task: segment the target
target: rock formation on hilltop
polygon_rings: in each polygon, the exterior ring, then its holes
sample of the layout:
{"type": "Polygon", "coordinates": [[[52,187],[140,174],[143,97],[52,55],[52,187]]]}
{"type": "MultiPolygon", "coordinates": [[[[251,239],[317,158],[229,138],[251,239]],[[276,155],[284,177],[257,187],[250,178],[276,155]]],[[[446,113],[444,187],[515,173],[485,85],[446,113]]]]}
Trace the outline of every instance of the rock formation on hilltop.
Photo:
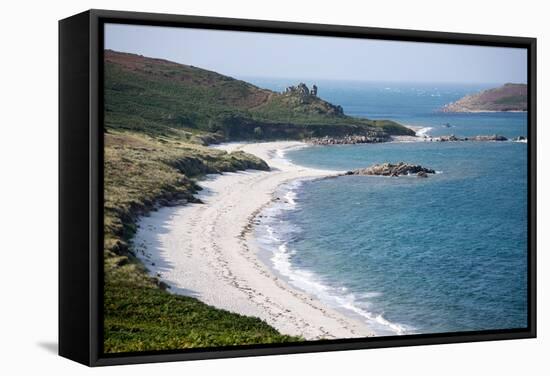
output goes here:
{"type": "Polygon", "coordinates": [[[288,86],[282,94],[288,104],[292,106],[308,106],[303,108],[311,113],[322,114],[332,116],[344,116],[344,112],[342,106],[338,105],[334,105],[328,102],[323,100],[317,96],[318,90],[318,86],[313,85],[311,91],[305,83],[299,83],[297,86],[288,86]]]}

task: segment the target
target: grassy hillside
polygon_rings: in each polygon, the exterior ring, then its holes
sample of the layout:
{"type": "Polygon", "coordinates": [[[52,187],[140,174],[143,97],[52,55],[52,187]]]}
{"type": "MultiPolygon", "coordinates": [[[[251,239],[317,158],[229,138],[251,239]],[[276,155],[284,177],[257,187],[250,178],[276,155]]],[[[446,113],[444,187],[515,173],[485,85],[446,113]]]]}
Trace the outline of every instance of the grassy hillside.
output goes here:
{"type": "Polygon", "coordinates": [[[139,215],[143,215],[159,206],[197,200],[193,195],[200,188],[194,180],[205,174],[241,170],[250,168],[264,170],[269,168],[264,161],[243,152],[228,153],[185,142],[176,137],[158,136],[154,138],[140,133],[124,131],[108,131],[104,136],[105,146],[104,235],[104,299],[104,351],[108,353],[134,351],[178,349],[192,347],[233,345],[296,341],[298,338],[281,335],[260,319],[242,316],[208,306],[192,298],[171,295],[164,284],[150,275],[133,253],[131,240],[136,230],[136,221],[139,215]]]}
{"type": "Polygon", "coordinates": [[[277,93],[211,71],[158,59],[105,50],[105,128],[110,129],[121,129],[137,131],[153,135],[176,135],[190,141],[202,141],[287,138],[298,139],[313,137],[374,133],[379,134],[414,134],[411,130],[392,121],[374,121],[346,116],[343,112],[334,111],[335,106],[314,95],[305,95],[299,92],[277,93]]]}

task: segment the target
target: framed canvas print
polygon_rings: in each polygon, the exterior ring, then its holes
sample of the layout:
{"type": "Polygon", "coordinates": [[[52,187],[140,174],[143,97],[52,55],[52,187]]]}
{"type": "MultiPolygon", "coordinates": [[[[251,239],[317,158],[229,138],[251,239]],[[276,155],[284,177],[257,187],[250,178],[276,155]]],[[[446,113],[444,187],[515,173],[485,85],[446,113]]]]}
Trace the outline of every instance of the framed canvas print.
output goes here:
{"type": "Polygon", "coordinates": [[[536,39],[496,36],[91,10],[59,22],[60,203],[59,354],[88,366],[524,338],[536,337],[535,252],[536,39]]]}

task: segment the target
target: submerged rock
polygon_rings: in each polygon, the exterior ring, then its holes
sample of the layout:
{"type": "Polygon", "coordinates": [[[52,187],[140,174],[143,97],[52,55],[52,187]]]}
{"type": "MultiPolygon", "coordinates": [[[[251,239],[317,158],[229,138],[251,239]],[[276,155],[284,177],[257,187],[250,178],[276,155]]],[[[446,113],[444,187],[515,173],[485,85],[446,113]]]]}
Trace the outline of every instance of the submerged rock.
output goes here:
{"type": "Polygon", "coordinates": [[[396,164],[388,163],[376,164],[366,168],[358,169],[346,172],[345,175],[368,175],[391,176],[414,175],[421,177],[428,177],[428,174],[435,174],[435,170],[423,167],[419,165],[409,164],[404,162],[400,162],[396,164]]]}
{"type": "Polygon", "coordinates": [[[426,178],[428,177],[428,175],[425,171],[421,171],[417,173],[418,178],[419,177],[426,178]]]}

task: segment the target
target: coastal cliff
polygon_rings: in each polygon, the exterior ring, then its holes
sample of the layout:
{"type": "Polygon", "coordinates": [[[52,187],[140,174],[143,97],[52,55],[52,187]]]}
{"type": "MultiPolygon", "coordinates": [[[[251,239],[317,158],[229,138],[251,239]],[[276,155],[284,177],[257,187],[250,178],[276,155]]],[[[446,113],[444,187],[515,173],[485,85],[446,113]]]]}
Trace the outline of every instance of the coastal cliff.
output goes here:
{"type": "Polygon", "coordinates": [[[520,84],[508,83],[500,87],[483,91],[479,93],[468,95],[455,102],[445,105],[442,109],[443,112],[495,112],[518,111],[527,111],[527,84],[520,84]]]}

